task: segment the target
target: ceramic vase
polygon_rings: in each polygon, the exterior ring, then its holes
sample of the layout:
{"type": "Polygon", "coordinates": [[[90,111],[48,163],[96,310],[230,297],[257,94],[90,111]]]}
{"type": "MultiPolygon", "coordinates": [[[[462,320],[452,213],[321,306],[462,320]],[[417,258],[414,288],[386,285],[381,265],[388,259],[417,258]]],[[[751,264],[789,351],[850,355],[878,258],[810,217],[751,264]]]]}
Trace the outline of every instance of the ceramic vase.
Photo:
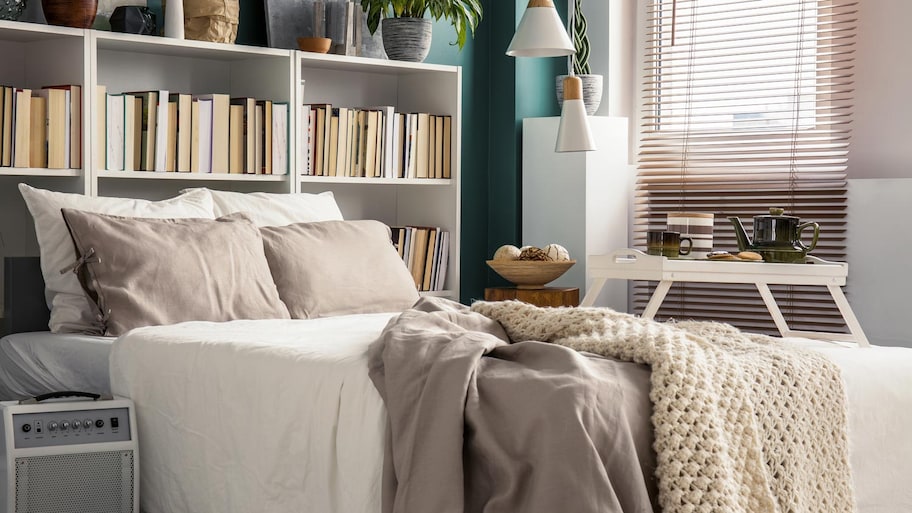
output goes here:
{"type": "Polygon", "coordinates": [[[47,24],[53,25],[64,26],[76,28],[91,28],[94,22],[96,16],[98,4],[98,0],[42,0],[42,7],[47,24]]]}
{"type": "MultiPolygon", "coordinates": [[[[582,80],[583,98],[587,115],[592,116],[597,112],[602,98],[603,90],[603,76],[595,74],[581,74],[576,76],[582,80]]],[[[563,104],[563,82],[567,75],[561,75],[556,78],[556,92],[559,106],[562,108],[563,104]]]]}
{"type": "Polygon", "coordinates": [[[183,0],[168,0],[165,6],[165,15],[164,36],[178,39],[185,39],[184,28],[184,11],[183,0]]]}
{"type": "Polygon", "coordinates": [[[423,18],[386,18],[381,20],[382,37],[384,49],[389,59],[413,62],[423,62],[429,53],[432,37],[432,27],[431,20],[423,18]]]}

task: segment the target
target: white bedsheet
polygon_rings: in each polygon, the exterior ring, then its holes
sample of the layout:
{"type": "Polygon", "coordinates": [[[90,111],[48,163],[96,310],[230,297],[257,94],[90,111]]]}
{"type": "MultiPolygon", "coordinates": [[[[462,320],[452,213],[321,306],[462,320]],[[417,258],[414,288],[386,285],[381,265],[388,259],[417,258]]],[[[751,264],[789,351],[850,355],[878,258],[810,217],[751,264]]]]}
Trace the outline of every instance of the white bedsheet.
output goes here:
{"type": "Polygon", "coordinates": [[[9,335],[0,339],[0,399],[6,400],[19,399],[54,391],[73,390],[106,394],[110,392],[108,368],[108,356],[114,338],[75,334],[56,334],[48,332],[34,332],[9,335]]]}
{"type": "Polygon", "coordinates": [[[112,391],[136,401],[141,465],[141,506],[146,513],[235,513],[272,512],[355,513],[379,511],[386,415],[382,401],[368,377],[366,349],[394,314],[375,314],[311,320],[237,321],[226,323],[197,322],[135,330],[118,339],[111,354],[112,391]]]}
{"type": "Polygon", "coordinates": [[[909,482],[912,477],[912,349],[895,347],[852,348],[834,344],[804,339],[792,339],[798,344],[821,352],[841,368],[848,396],[849,418],[850,459],[855,487],[858,513],[906,513],[912,511],[912,487],[909,482]]]}
{"type": "MultiPolygon", "coordinates": [[[[138,409],[141,467],[141,499],[145,513],[226,513],[271,512],[357,513],[379,511],[386,415],[382,402],[368,377],[366,351],[392,315],[378,314],[303,321],[238,321],[230,323],[193,323],[136,330],[118,340],[110,357],[113,393],[134,398],[138,409]]],[[[851,461],[859,513],[903,513],[912,511],[912,487],[908,486],[912,463],[912,349],[897,348],[856,349],[796,338],[795,343],[820,351],[840,366],[849,392],[851,461]]]]}

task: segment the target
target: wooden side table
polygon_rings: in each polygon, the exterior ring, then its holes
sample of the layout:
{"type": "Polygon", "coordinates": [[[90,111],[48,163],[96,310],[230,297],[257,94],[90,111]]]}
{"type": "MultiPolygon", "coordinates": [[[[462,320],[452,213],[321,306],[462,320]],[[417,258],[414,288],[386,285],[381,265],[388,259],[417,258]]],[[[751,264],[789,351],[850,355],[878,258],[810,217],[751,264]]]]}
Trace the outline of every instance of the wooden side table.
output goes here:
{"type": "Polygon", "coordinates": [[[559,307],[563,306],[574,307],[579,305],[579,288],[570,288],[548,287],[537,289],[520,289],[513,287],[494,287],[485,289],[485,301],[494,301],[517,300],[541,307],[559,307]]]}

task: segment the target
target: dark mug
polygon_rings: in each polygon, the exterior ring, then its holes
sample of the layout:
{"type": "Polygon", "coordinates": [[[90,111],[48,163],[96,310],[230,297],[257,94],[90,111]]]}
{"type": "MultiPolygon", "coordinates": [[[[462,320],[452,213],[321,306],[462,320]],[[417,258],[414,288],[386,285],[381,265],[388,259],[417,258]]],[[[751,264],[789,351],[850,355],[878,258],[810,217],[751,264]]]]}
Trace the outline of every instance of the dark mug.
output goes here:
{"type": "Polygon", "coordinates": [[[676,258],[680,255],[686,255],[690,253],[693,244],[692,239],[685,237],[681,237],[679,232],[659,230],[651,230],[647,232],[647,251],[648,255],[664,256],[668,258],[676,258]]]}

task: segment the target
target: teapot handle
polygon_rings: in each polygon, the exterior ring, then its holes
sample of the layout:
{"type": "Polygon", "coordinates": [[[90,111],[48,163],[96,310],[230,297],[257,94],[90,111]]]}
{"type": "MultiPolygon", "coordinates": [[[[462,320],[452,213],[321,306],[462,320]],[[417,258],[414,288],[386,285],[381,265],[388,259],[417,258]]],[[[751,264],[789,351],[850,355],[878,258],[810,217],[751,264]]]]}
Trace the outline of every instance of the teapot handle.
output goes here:
{"type": "Polygon", "coordinates": [[[801,223],[797,228],[798,230],[799,244],[805,252],[810,252],[814,250],[817,244],[819,236],[819,224],[815,222],[801,223]],[[801,237],[801,233],[805,228],[813,227],[814,231],[812,240],[810,246],[805,245],[800,239],[801,237]]]}

